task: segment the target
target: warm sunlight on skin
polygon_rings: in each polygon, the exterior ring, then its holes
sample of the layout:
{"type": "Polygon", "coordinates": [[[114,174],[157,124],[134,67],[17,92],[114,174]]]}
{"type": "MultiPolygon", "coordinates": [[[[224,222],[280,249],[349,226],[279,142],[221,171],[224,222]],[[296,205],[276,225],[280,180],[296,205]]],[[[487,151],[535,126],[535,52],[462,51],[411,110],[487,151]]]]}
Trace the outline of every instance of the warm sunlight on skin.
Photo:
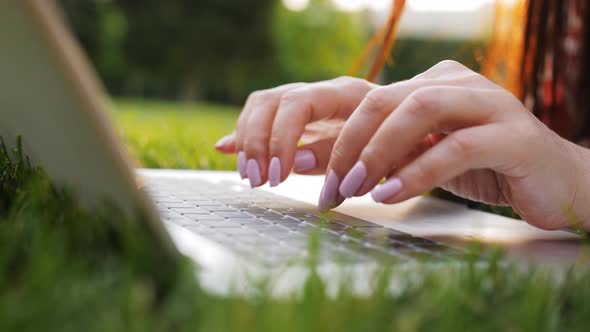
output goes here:
{"type": "MultiPolygon", "coordinates": [[[[452,12],[465,12],[474,11],[494,0],[449,0],[445,1],[437,0],[408,0],[407,4],[410,10],[417,11],[452,12]]],[[[392,0],[331,0],[339,9],[347,11],[356,11],[364,9],[381,10],[389,8],[391,4],[392,0]]],[[[304,10],[308,5],[310,0],[282,0],[287,8],[296,11],[304,10]]]]}

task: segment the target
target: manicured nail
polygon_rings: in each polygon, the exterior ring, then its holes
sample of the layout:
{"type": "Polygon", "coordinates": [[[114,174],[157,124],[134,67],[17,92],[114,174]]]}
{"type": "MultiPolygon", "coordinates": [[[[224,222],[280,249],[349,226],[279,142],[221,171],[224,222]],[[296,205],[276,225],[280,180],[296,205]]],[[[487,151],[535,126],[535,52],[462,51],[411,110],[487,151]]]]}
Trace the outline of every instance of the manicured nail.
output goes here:
{"type": "Polygon", "coordinates": [[[367,176],[367,169],[365,165],[362,161],[358,161],[355,165],[344,178],[339,188],[339,191],[342,196],[346,198],[349,198],[355,195],[365,180],[367,176]]]}
{"type": "Polygon", "coordinates": [[[314,154],[311,150],[300,150],[296,152],[294,163],[294,172],[304,172],[313,169],[317,167],[317,162],[316,158],[314,154]]]}
{"type": "Polygon", "coordinates": [[[337,199],[338,192],[339,180],[337,176],[334,171],[330,170],[326,179],[324,186],[320,195],[318,206],[319,210],[325,211],[333,207],[337,199]]]}
{"type": "Polygon", "coordinates": [[[237,160],[238,168],[239,173],[242,179],[245,179],[247,176],[247,165],[245,153],[242,151],[241,150],[238,154],[237,160]]]}
{"type": "Polygon", "coordinates": [[[394,197],[400,193],[403,187],[402,181],[398,178],[391,178],[385,182],[381,185],[371,191],[371,196],[375,201],[380,203],[390,199],[394,197]]]}
{"type": "Polygon", "coordinates": [[[226,144],[232,140],[234,136],[232,135],[228,135],[223,137],[215,144],[215,148],[220,149],[224,147],[225,147],[226,144]]]}
{"type": "Polygon", "coordinates": [[[269,183],[271,187],[274,187],[279,185],[280,184],[281,176],[281,166],[280,159],[277,157],[273,157],[271,160],[269,168],[269,183]]]}
{"type": "Polygon", "coordinates": [[[252,159],[249,159],[247,163],[247,174],[250,181],[250,184],[252,188],[259,186],[261,184],[260,169],[258,164],[256,160],[252,159]]]}

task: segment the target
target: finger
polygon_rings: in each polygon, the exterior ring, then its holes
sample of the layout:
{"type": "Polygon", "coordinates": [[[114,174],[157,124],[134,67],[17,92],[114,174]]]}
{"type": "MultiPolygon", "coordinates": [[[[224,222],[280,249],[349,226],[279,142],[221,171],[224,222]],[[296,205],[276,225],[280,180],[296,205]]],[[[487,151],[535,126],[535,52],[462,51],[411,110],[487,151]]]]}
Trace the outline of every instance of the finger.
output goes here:
{"type": "Polygon", "coordinates": [[[252,187],[256,187],[265,183],[267,178],[268,162],[268,142],[273,122],[281,96],[285,93],[304,85],[304,83],[293,83],[255,93],[253,98],[245,111],[247,114],[240,118],[238,127],[237,146],[238,151],[243,151],[244,153],[241,159],[245,159],[246,171],[252,187]]]}
{"type": "MultiPolygon", "coordinates": [[[[351,116],[344,127],[334,147],[328,169],[333,170],[340,180],[347,175],[358,160],[361,152],[387,117],[398,107],[406,97],[419,89],[431,86],[436,86],[444,83],[448,86],[458,86],[465,83],[465,79],[454,77],[450,80],[433,78],[425,79],[416,79],[395,83],[388,86],[375,89],[369,92],[358,108],[351,116]]],[[[360,183],[362,177],[366,175],[362,168],[355,172],[357,180],[355,184],[360,183]]],[[[344,192],[348,196],[358,194],[351,192],[355,186],[351,184],[348,192],[344,192]]],[[[366,194],[370,189],[368,185],[360,191],[358,195],[366,194]]]]}
{"type": "MultiPolygon", "coordinates": [[[[371,192],[374,201],[392,204],[406,200],[443,185],[454,178],[471,170],[496,167],[501,162],[498,158],[511,158],[505,154],[505,145],[502,140],[498,140],[498,136],[502,129],[496,124],[478,126],[457,131],[444,138],[441,142],[425,152],[413,161],[404,167],[396,174],[371,192]]],[[[481,188],[481,190],[490,190],[494,188],[481,188]]],[[[490,197],[490,193],[485,193],[486,197],[490,197]]]]}
{"type": "Polygon", "coordinates": [[[362,150],[368,143],[374,133],[385,119],[401,102],[407,95],[428,83],[427,82],[415,80],[396,83],[386,87],[377,88],[368,93],[346,123],[332,151],[331,162],[327,169],[335,170],[335,173],[340,179],[347,174],[357,160],[362,150]]]}
{"type": "Polygon", "coordinates": [[[358,105],[368,91],[376,86],[364,80],[351,78],[340,78],[332,80],[313,84],[289,91],[282,96],[276,117],[272,127],[270,142],[270,156],[279,159],[280,179],[284,181],[292,168],[298,143],[304,131],[307,124],[324,119],[346,119],[358,105]]]}
{"type": "Polygon", "coordinates": [[[328,139],[322,140],[299,147],[295,155],[294,162],[294,172],[300,174],[313,175],[324,174],[329,161],[329,157],[334,144],[337,138],[330,138],[328,139]]]}
{"type": "Polygon", "coordinates": [[[233,154],[237,152],[236,148],[236,144],[235,133],[222,137],[215,145],[215,149],[219,152],[225,154],[233,154]]]}
{"type": "MultiPolygon", "coordinates": [[[[299,148],[295,154],[294,163],[294,172],[298,174],[313,175],[323,174],[328,163],[330,152],[335,141],[335,138],[331,138],[304,145],[299,148]]],[[[280,165],[276,156],[271,159],[269,170],[269,183],[271,187],[279,185],[281,181],[280,172],[280,165]]]]}
{"type": "Polygon", "coordinates": [[[271,89],[265,90],[256,91],[250,94],[245,102],[244,107],[238,118],[235,131],[237,151],[241,151],[243,147],[243,141],[242,136],[247,130],[247,124],[250,117],[252,111],[256,108],[256,104],[259,99],[268,99],[272,97],[279,99],[280,95],[290,89],[294,88],[298,85],[304,83],[295,83],[291,84],[288,84],[271,89]]]}
{"type": "Polygon", "coordinates": [[[236,148],[238,151],[242,151],[241,137],[241,133],[243,133],[246,126],[246,122],[249,117],[254,101],[261,92],[257,91],[252,93],[248,97],[240,114],[237,121],[235,130],[236,142],[236,148]]]}
{"type": "MultiPolygon", "coordinates": [[[[427,78],[414,79],[393,84],[388,86],[375,89],[368,93],[363,101],[350,117],[345,126],[333,149],[331,160],[328,169],[333,170],[340,180],[350,172],[352,168],[357,161],[363,148],[367,145],[377,129],[381,126],[382,122],[395,110],[406,97],[419,89],[431,86],[439,86],[443,83],[447,86],[460,86],[469,80],[470,86],[483,87],[480,77],[472,71],[462,72],[462,76],[456,75],[447,78],[437,78],[431,75],[427,78]]],[[[371,188],[363,188],[362,194],[368,192],[371,188]]],[[[364,172],[360,170],[357,174],[361,178],[364,172]]]]}
{"type": "MultiPolygon", "coordinates": [[[[398,171],[398,170],[403,168],[407,165],[411,163],[426,151],[439,142],[442,138],[447,135],[443,135],[431,134],[426,137],[410,154],[405,157],[396,165],[390,170],[385,178],[389,178],[394,176],[398,171]]],[[[359,192],[358,195],[363,195],[364,193],[359,192]]]]}
{"type": "Polygon", "coordinates": [[[341,189],[343,196],[351,195],[370,191],[394,167],[431,133],[443,133],[462,128],[481,125],[488,122],[495,113],[495,107],[491,101],[489,91],[454,87],[428,87],[417,90],[403,101],[395,112],[390,115],[374,134],[369,143],[362,151],[359,160],[347,175],[343,181],[341,189]]]}

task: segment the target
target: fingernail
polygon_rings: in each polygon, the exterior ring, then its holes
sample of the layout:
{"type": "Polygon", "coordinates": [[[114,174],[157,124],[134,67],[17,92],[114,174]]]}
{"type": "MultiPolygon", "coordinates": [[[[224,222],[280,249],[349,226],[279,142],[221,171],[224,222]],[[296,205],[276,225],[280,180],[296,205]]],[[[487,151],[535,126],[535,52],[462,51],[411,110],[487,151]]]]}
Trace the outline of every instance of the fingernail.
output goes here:
{"type": "Polygon", "coordinates": [[[343,197],[348,198],[354,196],[367,177],[367,169],[365,165],[362,161],[358,161],[355,165],[344,178],[339,188],[339,192],[343,197]]]}
{"type": "Polygon", "coordinates": [[[256,160],[252,159],[249,159],[247,163],[247,174],[252,188],[259,186],[261,183],[260,171],[259,166],[256,160]]]}
{"type": "Polygon", "coordinates": [[[280,184],[281,174],[281,166],[280,159],[277,157],[273,157],[271,160],[269,168],[269,183],[271,187],[274,187],[279,185],[280,184]]]}
{"type": "Polygon", "coordinates": [[[314,154],[311,150],[300,150],[296,152],[294,163],[294,172],[302,172],[307,171],[313,169],[317,167],[317,162],[316,158],[314,154]]]}
{"type": "Polygon", "coordinates": [[[339,180],[337,176],[334,171],[330,170],[326,179],[324,186],[320,195],[318,206],[319,210],[325,211],[333,207],[336,201],[338,193],[339,180]]]}
{"type": "Polygon", "coordinates": [[[233,135],[228,135],[223,137],[215,144],[215,148],[219,149],[224,147],[229,141],[233,139],[233,135]]]}
{"type": "Polygon", "coordinates": [[[245,179],[247,176],[247,166],[245,153],[242,151],[241,150],[238,154],[237,160],[238,168],[239,173],[242,179],[245,179]]]}
{"type": "Polygon", "coordinates": [[[375,201],[380,203],[392,198],[399,194],[403,188],[403,184],[399,178],[391,178],[385,182],[381,185],[371,191],[371,196],[375,201]]]}

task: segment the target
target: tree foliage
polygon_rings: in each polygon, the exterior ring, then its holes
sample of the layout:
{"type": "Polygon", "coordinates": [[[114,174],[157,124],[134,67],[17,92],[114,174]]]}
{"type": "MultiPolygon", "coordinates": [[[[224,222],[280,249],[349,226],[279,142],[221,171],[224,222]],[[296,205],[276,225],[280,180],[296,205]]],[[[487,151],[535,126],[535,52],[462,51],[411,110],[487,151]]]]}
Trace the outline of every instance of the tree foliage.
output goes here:
{"type": "Polygon", "coordinates": [[[333,6],[329,0],[312,0],[309,5],[304,11],[298,12],[290,11],[280,6],[275,15],[273,34],[277,55],[277,67],[288,82],[297,80],[312,81],[330,78],[346,74],[361,51],[366,41],[366,28],[361,16],[335,10],[333,6]]]}

